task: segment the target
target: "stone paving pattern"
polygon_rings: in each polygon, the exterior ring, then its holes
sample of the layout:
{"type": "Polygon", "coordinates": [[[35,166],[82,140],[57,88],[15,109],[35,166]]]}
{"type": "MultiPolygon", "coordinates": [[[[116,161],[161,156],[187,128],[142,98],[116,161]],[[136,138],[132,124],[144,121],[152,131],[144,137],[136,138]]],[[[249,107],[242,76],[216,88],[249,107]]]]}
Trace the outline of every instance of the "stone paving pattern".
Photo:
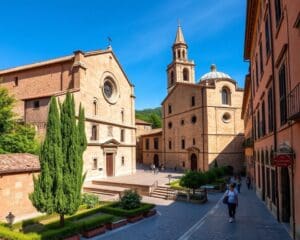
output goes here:
{"type": "Polygon", "coordinates": [[[275,240],[291,240],[290,236],[284,228],[282,224],[278,223],[274,217],[269,212],[264,205],[256,196],[253,190],[248,190],[243,187],[242,192],[239,196],[239,206],[237,210],[236,219],[235,223],[228,223],[227,206],[220,201],[223,195],[219,193],[209,194],[209,200],[206,204],[200,205],[181,202],[176,202],[150,198],[144,198],[143,200],[149,202],[156,203],[159,214],[155,216],[137,223],[128,225],[123,228],[110,232],[98,237],[92,239],[129,240],[194,240],[198,239],[213,240],[236,240],[240,239],[245,240],[266,240],[270,239],[275,240]]]}

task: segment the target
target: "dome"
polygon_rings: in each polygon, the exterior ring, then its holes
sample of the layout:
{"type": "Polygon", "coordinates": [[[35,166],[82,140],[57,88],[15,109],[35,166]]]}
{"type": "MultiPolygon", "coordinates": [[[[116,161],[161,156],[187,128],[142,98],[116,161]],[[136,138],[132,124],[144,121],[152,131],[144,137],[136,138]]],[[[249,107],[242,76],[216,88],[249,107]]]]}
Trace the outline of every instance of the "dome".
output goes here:
{"type": "Polygon", "coordinates": [[[227,74],[222,72],[218,72],[216,68],[216,65],[212,64],[210,70],[211,68],[211,71],[203,75],[200,79],[200,81],[203,81],[213,79],[233,79],[227,74]]]}

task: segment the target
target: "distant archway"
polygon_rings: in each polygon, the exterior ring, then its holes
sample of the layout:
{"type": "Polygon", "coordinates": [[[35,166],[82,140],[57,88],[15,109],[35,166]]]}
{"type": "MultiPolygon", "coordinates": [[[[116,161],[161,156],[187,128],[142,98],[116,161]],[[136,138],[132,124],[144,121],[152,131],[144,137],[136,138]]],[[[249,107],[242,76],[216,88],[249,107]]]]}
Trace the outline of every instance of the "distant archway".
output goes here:
{"type": "Polygon", "coordinates": [[[157,169],[159,166],[159,157],[156,153],[154,156],[153,163],[157,169]]]}
{"type": "Polygon", "coordinates": [[[198,167],[197,169],[197,157],[195,153],[194,152],[191,156],[191,170],[193,171],[197,171],[198,167]]]}

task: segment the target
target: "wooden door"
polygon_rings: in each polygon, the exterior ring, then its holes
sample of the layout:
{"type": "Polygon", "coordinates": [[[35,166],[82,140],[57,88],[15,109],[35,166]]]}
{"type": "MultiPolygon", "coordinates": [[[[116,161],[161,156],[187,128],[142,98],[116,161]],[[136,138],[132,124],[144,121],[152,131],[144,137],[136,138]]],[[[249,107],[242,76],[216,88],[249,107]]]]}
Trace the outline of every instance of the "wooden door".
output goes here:
{"type": "Polygon", "coordinates": [[[106,175],[109,176],[113,176],[113,153],[107,153],[106,156],[106,175]]]}
{"type": "Polygon", "coordinates": [[[196,154],[193,153],[191,156],[191,170],[193,171],[197,171],[197,158],[196,154]]]}

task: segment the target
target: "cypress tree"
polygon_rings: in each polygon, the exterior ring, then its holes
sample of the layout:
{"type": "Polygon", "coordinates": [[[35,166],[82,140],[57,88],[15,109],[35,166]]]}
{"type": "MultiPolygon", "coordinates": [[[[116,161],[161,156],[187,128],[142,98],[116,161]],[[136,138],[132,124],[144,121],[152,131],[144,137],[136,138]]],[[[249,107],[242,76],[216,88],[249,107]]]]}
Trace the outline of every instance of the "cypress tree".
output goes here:
{"type": "Polygon", "coordinates": [[[62,105],[61,112],[61,124],[62,146],[63,157],[64,161],[62,171],[63,169],[63,179],[64,184],[63,193],[61,197],[61,202],[66,204],[62,204],[63,207],[59,213],[60,213],[61,224],[63,225],[64,219],[64,214],[73,214],[77,211],[80,204],[80,196],[82,184],[82,167],[83,163],[81,155],[81,149],[79,145],[78,129],[76,124],[75,113],[75,108],[74,97],[69,93],[67,93],[66,98],[62,105]]]}
{"type": "Polygon", "coordinates": [[[61,175],[63,161],[62,150],[62,146],[61,131],[59,115],[57,104],[55,98],[52,98],[50,103],[46,134],[45,140],[41,148],[40,156],[40,160],[41,172],[37,179],[34,176],[34,192],[30,196],[31,201],[37,210],[41,212],[45,212],[49,214],[56,212],[57,208],[57,202],[56,198],[59,190],[62,186],[61,175]]]}
{"type": "Polygon", "coordinates": [[[83,153],[86,149],[87,145],[87,141],[85,131],[85,118],[84,107],[83,109],[80,103],[79,110],[78,125],[78,129],[80,150],[81,158],[83,153]]]}

